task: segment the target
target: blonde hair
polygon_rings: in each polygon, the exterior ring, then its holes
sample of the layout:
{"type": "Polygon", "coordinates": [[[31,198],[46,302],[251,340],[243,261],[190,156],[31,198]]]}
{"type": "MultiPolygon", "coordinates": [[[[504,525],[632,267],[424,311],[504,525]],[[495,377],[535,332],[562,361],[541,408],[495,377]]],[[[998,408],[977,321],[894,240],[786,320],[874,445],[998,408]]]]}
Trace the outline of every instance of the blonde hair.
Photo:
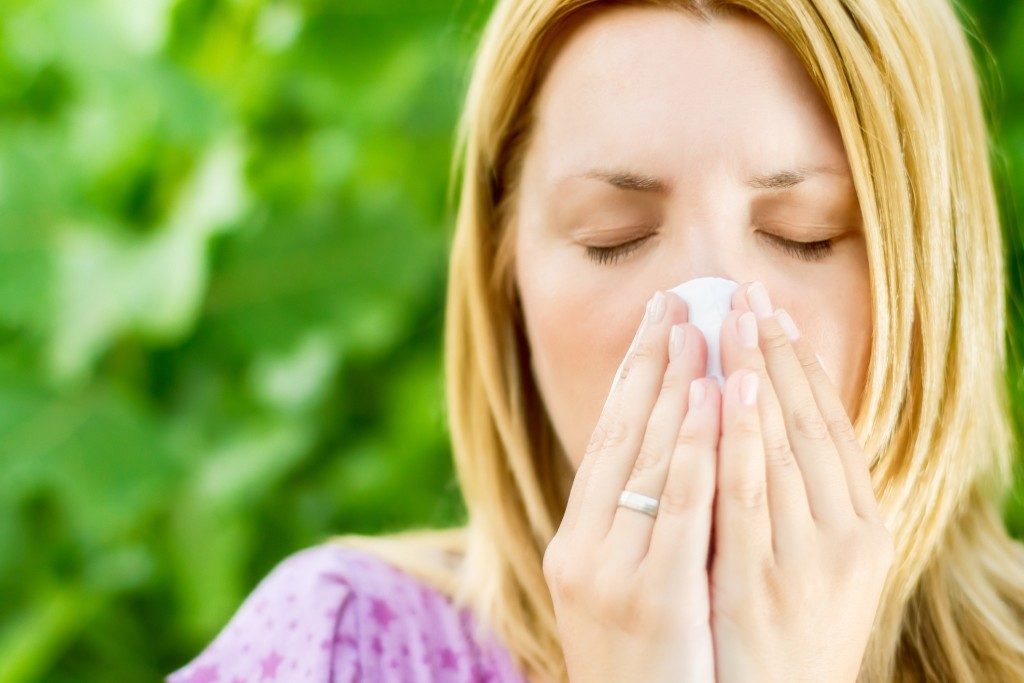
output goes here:
{"type": "MultiPolygon", "coordinates": [[[[999,512],[1009,490],[1014,441],[1010,427],[1005,344],[1004,261],[979,84],[963,29],[947,0],[741,0],[717,2],[637,0],[630,5],[677,7],[705,21],[724,10],[745,10],[759,16],[793,48],[833,112],[845,146],[863,216],[870,269],[874,335],[867,377],[855,426],[870,463],[876,493],[897,547],[859,680],[1024,681],[1024,548],[1008,536],[999,512]]],[[[414,531],[384,537],[339,536],[335,540],[369,549],[447,592],[459,605],[470,605],[482,624],[496,632],[526,673],[554,681],[567,680],[551,600],[542,572],[542,556],[562,517],[573,473],[548,420],[532,374],[512,272],[512,206],[523,147],[530,130],[531,104],[556,35],[588,11],[615,4],[598,0],[498,0],[479,46],[459,130],[451,184],[462,173],[450,259],[445,336],[446,392],[454,461],[469,516],[464,528],[414,531]]]]}

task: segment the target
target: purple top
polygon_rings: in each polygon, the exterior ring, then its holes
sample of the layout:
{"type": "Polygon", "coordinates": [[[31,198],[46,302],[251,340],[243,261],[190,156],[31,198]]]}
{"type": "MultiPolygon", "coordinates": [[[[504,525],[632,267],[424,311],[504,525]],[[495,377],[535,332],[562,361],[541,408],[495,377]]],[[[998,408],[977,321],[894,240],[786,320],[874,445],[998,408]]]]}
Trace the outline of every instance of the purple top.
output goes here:
{"type": "Polygon", "coordinates": [[[470,629],[475,620],[468,607],[458,611],[444,594],[368,552],[327,542],[296,551],[279,562],[247,597],[219,634],[191,661],[166,677],[167,683],[259,683],[264,681],[337,683],[359,681],[494,683],[526,683],[508,651],[493,638],[476,643],[470,629]]]}

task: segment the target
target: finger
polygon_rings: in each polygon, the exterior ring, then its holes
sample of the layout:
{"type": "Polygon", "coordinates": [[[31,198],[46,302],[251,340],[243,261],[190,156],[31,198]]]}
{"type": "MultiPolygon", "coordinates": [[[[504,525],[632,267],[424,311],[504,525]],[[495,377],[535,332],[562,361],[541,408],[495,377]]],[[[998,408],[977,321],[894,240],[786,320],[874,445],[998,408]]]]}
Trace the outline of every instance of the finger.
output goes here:
{"type": "Polygon", "coordinates": [[[734,290],[731,299],[731,309],[740,311],[741,313],[750,310],[747,300],[746,291],[752,282],[750,283],[745,283],[734,290]]]}
{"type": "Polygon", "coordinates": [[[616,373],[596,426],[593,431],[572,486],[563,523],[571,533],[582,519],[586,519],[589,542],[595,543],[607,536],[617,505],[618,497],[631,470],[667,364],[667,332],[672,323],[686,321],[686,302],[673,293],[656,292],[650,300],[640,327],[616,373]],[[652,306],[660,296],[661,303],[652,306]]]}
{"type": "MultiPolygon", "coordinates": [[[[777,317],[763,283],[755,282],[746,288],[748,303],[758,322],[760,344],[768,373],[780,404],[790,445],[804,480],[809,507],[814,518],[820,521],[836,521],[851,517],[854,512],[845,475],[838,451],[816,401],[805,372],[790,343],[789,335],[777,317]]],[[[788,324],[792,321],[786,313],[782,319],[788,324]]]]}
{"type": "MultiPolygon", "coordinates": [[[[707,350],[703,336],[697,328],[687,323],[674,325],[670,333],[670,360],[662,382],[660,393],[651,412],[638,454],[624,489],[657,499],[662,497],[669,468],[685,416],[691,408],[689,398],[692,381],[705,375],[707,350]],[[673,341],[681,342],[673,352],[673,341]]],[[[606,539],[606,546],[614,555],[611,561],[633,571],[648,552],[655,519],[646,513],[620,506],[615,510],[611,528],[606,539]]]]}
{"type": "Polygon", "coordinates": [[[718,456],[714,530],[716,556],[728,562],[738,561],[742,566],[759,566],[757,561],[773,557],[772,521],[769,512],[765,455],[758,408],[758,395],[763,389],[760,385],[758,373],[743,368],[729,374],[724,385],[721,432],[718,456]]]}
{"type": "Polygon", "coordinates": [[[837,390],[806,337],[802,335],[794,323],[793,329],[797,336],[790,342],[806,376],[815,400],[821,411],[824,421],[828,428],[842,464],[852,505],[858,515],[866,519],[877,519],[878,508],[869,471],[863,449],[837,390]]]}
{"type": "MultiPolygon", "coordinates": [[[[877,519],[879,513],[878,504],[861,441],[858,437],[833,379],[820,354],[814,351],[804,336],[800,335],[797,340],[791,342],[805,370],[817,403],[828,426],[842,461],[850,491],[851,501],[858,515],[867,519],[877,519]]],[[[747,290],[751,282],[735,289],[732,299],[733,309],[744,311],[750,310],[747,300],[747,290]]]]}
{"type": "Polygon", "coordinates": [[[650,571],[658,585],[677,585],[696,576],[702,576],[706,571],[709,552],[716,478],[716,465],[719,434],[721,394],[717,382],[701,376],[690,384],[690,405],[676,438],[664,487],[661,493],[658,514],[654,522],[648,552],[643,560],[644,572],[650,571]]]}
{"type": "Polygon", "coordinates": [[[766,473],[773,538],[776,549],[784,545],[796,548],[813,525],[803,478],[788,441],[785,424],[780,405],[768,375],[763,355],[758,345],[757,323],[751,312],[730,311],[723,323],[721,334],[723,359],[723,367],[727,373],[745,369],[755,372],[759,376],[758,409],[766,457],[766,473]]]}

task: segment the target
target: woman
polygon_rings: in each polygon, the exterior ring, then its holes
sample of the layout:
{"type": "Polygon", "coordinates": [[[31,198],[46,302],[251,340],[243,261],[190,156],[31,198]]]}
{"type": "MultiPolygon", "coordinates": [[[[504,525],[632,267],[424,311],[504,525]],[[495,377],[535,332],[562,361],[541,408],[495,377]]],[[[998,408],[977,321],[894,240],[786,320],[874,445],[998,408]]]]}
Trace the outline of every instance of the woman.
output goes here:
{"type": "Polygon", "coordinates": [[[470,520],[463,529],[413,531],[384,538],[343,536],[288,557],[257,587],[214,643],[168,680],[397,680],[863,680],[1024,681],[1024,554],[999,519],[1013,451],[1005,386],[1003,261],[984,121],[969,49],[951,6],[938,0],[807,0],[671,1],[501,0],[484,32],[464,110],[454,170],[462,172],[448,288],[445,366],[453,453],[470,520]],[[742,281],[721,331],[724,387],[704,378],[708,349],[672,286],[704,275],[742,281]],[[624,489],[661,508],[618,504],[624,489]]]}

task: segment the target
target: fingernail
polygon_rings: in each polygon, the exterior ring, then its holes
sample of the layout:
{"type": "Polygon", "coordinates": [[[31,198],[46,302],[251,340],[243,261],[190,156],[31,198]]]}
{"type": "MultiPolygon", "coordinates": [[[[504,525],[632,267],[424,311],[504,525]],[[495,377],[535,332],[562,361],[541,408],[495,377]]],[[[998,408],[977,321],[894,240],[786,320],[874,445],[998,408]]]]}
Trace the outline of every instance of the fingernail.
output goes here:
{"type": "Polygon", "coordinates": [[[665,312],[666,307],[665,302],[665,295],[661,290],[657,290],[651,299],[648,306],[649,315],[652,322],[660,322],[665,312]]]}
{"type": "Polygon", "coordinates": [[[704,402],[706,395],[706,388],[702,379],[698,378],[699,379],[692,380],[689,389],[689,409],[700,407],[704,402]]]}
{"type": "Polygon", "coordinates": [[[744,377],[741,383],[741,399],[744,404],[750,406],[754,405],[756,401],[759,378],[756,373],[751,372],[744,377]]]}
{"type": "Polygon", "coordinates": [[[763,318],[772,315],[772,306],[765,286],[760,281],[756,281],[748,287],[747,294],[748,301],[751,308],[759,317],[763,318]]]}
{"type": "Polygon", "coordinates": [[[790,341],[795,341],[801,336],[793,320],[785,309],[776,309],[775,316],[781,326],[785,332],[790,341]]]}
{"type": "Polygon", "coordinates": [[[750,349],[757,348],[758,344],[758,331],[756,318],[752,312],[747,311],[740,316],[738,322],[738,329],[741,342],[744,347],[750,349]]]}
{"type": "Polygon", "coordinates": [[[670,358],[674,360],[678,358],[682,352],[685,345],[685,331],[680,324],[672,325],[670,332],[669,346],[670,358]]]}

